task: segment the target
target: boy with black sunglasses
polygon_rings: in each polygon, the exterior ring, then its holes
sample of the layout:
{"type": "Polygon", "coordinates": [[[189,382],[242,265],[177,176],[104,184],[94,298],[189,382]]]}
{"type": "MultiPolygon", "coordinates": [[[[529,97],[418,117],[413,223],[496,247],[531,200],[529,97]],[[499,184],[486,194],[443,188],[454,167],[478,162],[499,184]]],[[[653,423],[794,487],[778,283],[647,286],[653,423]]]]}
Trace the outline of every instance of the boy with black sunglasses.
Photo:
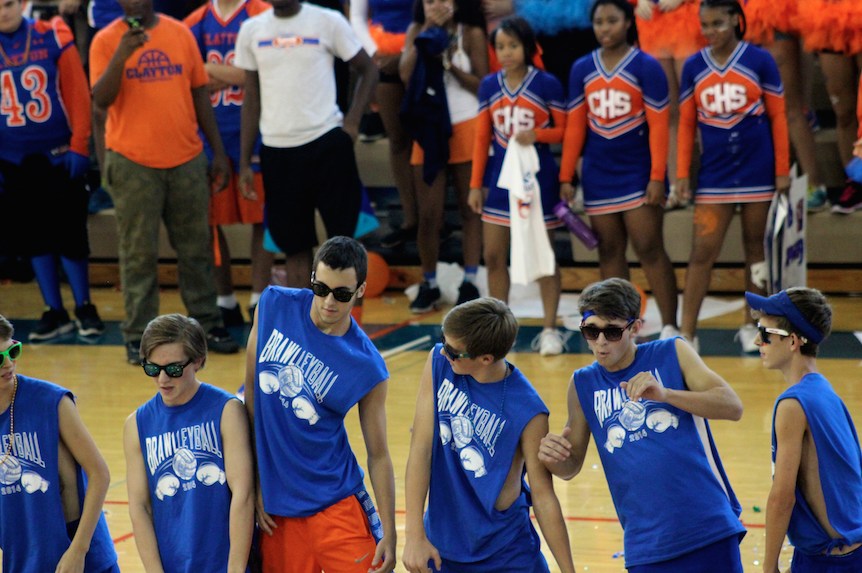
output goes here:
{"type": "Polygon", "coordinates": [[[548,433],[540,446],[539,457],[552,473],[568,481],[581,471],[592,433],[597,445],[613,500],[624,531],[625,563],[630,573],[742,573],[739,544],[746,531],[738,519],[742,510],[725,475],[706,419],[740,420],[743,408],[740,400],[727,383],[705,365],[696,352],[680,337],[636,345],[635,340],[642,323],[640,319],[641,296],[632,284],[618,277],[590,285],[580,296],[581,331],[597,361],[574,372],[568,390],[569,419],[561,435],[548,433]]]}
{"type": "Polygon", "coordinates": [[[538,522],[562,573],[574,573],[565,522],[553,486],[552,476],[538,459],[538,445],[548,430],[548,410],[525,376],[505,359],[514,344],[519,327],[508,305],[494,298],[481,298],[458,305],[449,312],[443,322],[443,340],[429,354],[422,377],[417,403],[406,475],[406,542],[402,560],[410,573],[426,573],[428,569],[450,573],[548,573],[548,565],[541,552],[538,536],[531,522],[529,508],[532,503],[538,522]],[[529,479],[529,489],[523,481],[525,472],[529,479]]]}
{"type": "Polygon", "coordinates": [[[837,573],[862,571],[862,454],[854,424],[843,402],[826,379],[818,371],[816,360],[819,346],[831,332],[832,310],[822,293],[812,288],[793,287],[767,298],[746,292],[746,298],[761,331],[755,341],[765,368],[780,370],[789,387],[778,397],[774,408],[772,437],[773,484],[768,498],[766,518],[766,553],[763,567],[764,573],[778,573],[780,553],[786,534],[794,546],[791,570],[798,573],[828,571],[837,573]]]}
{"type": "Polygon", "coordinates": [[[108,467],[81,419],[71,392],[54,384],[15,373],[22,343],[12,339],[14,331],[8,320],[0,315],[0,549],[2,553],[2,572],[41,573],[48,571],[82,571],[86,573],[119,573],[116,553],[102,510],[110,479],[108,467]]]}
{"type": "Polygon", "coordinates": [[[381,355],[351,316],[351,310],[366,292],[367,254],[363,246],[352,238],[337,235],[322,245],[313,260],[312,290],[269,286],[260,297],[248,343],[245,387],[246,406],[252,420],[258,477],[256,503],[257,521],[262,532],[260,546],[264,570],[285,573],[326,570],[344,573],[391,572],[395,566],[394,473],[387,442],[385,405],[389,373],[381,355]],[[343,419],[356,403],[367,452],[369,478],[380,510],[379,516],[363,483],[364,475],[350,446],[343,419]]]}
{"type": "Polygon", "coordinates": [[[248,420],[242,403],[226,391],[199,381],[196,375],[206,362],[208,340],[198,320],[178,314],[159,316],[149,323],[143,333],[140,346],[144,373],[154,380],[158,393],[128,417],[123,430],[130,514],[138,552],[146,570],[173,573],[193,573],[211,571],[244,573],[247,567],[254,523],[252,456],[248,420]]]}

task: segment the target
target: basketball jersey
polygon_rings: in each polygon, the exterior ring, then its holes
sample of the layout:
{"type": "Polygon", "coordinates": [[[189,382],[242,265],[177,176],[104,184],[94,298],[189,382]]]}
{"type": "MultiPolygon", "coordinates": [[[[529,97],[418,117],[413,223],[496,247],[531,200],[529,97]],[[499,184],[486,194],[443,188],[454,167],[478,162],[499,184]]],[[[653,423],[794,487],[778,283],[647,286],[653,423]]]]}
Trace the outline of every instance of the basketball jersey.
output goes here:
{"type": "MultiPolygon", "coordinates": [[[[0,548],[2,555],[3,571],[19,573],[43,573],[54,570],[71,543],[64,516],[58,469],[59,427],[58,406],[65,396],[73,397],[69,391],[51,383],[19,375],[14,405],[14,441],[5,429],[10,427],[10,407],[0,415],[0,426],[6,433],[0,434],[0,461],[4,458],[11,445],[11,453],[0,466],[0,548]]],[[[116,563],[117,557],[103,513],[97,523],[85,560],[84,573],[101,573],[116,563]]],[[[86,477],[81,467],[76,465],[79,502],[82,509],[86,488],[86,477]]]]}
{"type": "Polygon", "coordinates": [[[704,203],[770,201],[775,188],[775,176],[789,174],[789,143],[782,85],[777,66],[769,52],[741,41],[724,64],[720,65],[713,59],[711,48],[706,48],[688,59],[683,68],[680,92],[680,123],[678,153],[678,178],[688,177],[696,127],[700,128],[703,149],[698,177],[696,201],[704,203]]]}
{"type": "Polygon", "coordinates": [[[226,403],[234,397],[224,390],[202,383],[190,401],[180,406],[166,406],[158,393],[137,410],[136,416],[140,445],[145,465],[158,549],[165,573],[214,573],[226,571],[230,547],[229,524],[231,493],[226,481],[221,429],[221,417],[226,403]]]}
{"type": "Polygon", "coordinates": [[[343,419],[351,408],[389,375],[384,362],[371,341],[352,319],[348,332],[342,336],[331,336],[320,331],[309,316],[314,296],[311,291],[269,286],[259,300],[256,370],[254,393],[254,425],[259,476],[266,513],[287,517],[308,517],[362,490],[364,473],[358,464],[348,441],[343,419]]]}
{"type": "MultiPolygon", "coordinates": [[[[837,546],[848,546],[862,541],[862,453],[853,421],[843,402],[825,378],[819,374],[806,374],[800,382],[792,386],[779,396],[774,407],[775,412],[781,400],[796,399],[803,408],[816,451],[819,475],[829,523],[843,537],[833,540],[824,530],[798,487],[795,492],[796,503],[793,509],[787,533],[790,540],[797,550],[810,555],[827,553],[837,546]]],[[[777,443],[773,415],[772,438],[772,460],[774,473],[777,443]]]]}
{"type": "MultiPolygon", "coordinates": [[[[233,65],[235,54],[236,39],[243,21],[272,8],[261,0],[247,0],[239,5],[232,14],[222,16],[218,12],[216,0],[212,0],[194,12],[183,21],[190,29],[197,43],[205,63],[233,65]]],[[[240,154],[240,117],[244,91],[242,86],[231,86],[223,90],[210,94],[210,99],[213,106],[221,137],[228,157],[233,160],[234,168],[238,170],[240,154]]],[[[204,143],[204,149],[211,161],[214,154],[205,137],[201,137],[204,143]]],[[[258,137],[254,152],[255,156],[259,155],[260,138],[258,137]]]]}
{"type": "Polygon", "coordinates": [[[570,182],[573,178],[578,158],[583,155],[582,177],[585,210],[592,215],[617,212],[635,208],[643,204],[646,187],[650,180],[665,181],[668,138],[669,97],[666,76],[657,60],[633,47],[611,71],[605,68],[599,49],[580,59],[573,65],[569,79],[568,117],[559,181],[570,182]]]}
{"type": "Polygon", "coordinates": [[[481,188],[484,181],[489,189],[482,220],[509,225],[509,192],[498,188],[497,184],[509,140],[522,131],[536,131],[537,141],[535,145],[539,158],[540,166],[537,176],[542,195],[545,223],[557,223],[552,207],[559,201],[558,167],[548,144],[561,142],[565,123],[564,100],[562,84],[553,76],[530,66],[521,84],[513,91],[506,85],[503,71],[484,77],[479,88],[479,121],[472,169],[471,188],[481,188]]]}
{"type": "Polygon", "coordinates": [[[742,509],[725,475],[707,420],[665,403],[650,400],[630,401],[619,385],[641,372],[651,372],[664,387],[683,391],[687,389],[678,361],[674,338],[638,345],[635,360],[630,366],[617,372],[609,372],[597,363],[575,371],[573,381],[581,405],[601,458],[613,501],[624,532],[625,564],[627,568],[670,560],[736,534],[744,535],[745,530],[738,518],[742,509]]]}
{"type": "Polygon", "coordinates": [[[395,33],[405,33],[407,29],[412,22],[413,13],[412,8],[414,4],[414,0],[369,0],[368,4],[371,23],[380,25],[386,32],[395,33]]]}
{"type": "MultiPolygon", "coordinates": [[[[521,496],[502,513],[494,507],[508,475],[524,429],[535,416],[549,412],[535,390],[517,368],[507,364],[511,370],[503,381],[491,383],[479,383],[470,376],[455,374],[446,358],[440,355],[441,345],[437,344],[432,352],[432,368],[435,398],[435,420],[429,490],[428,509],[425,516],[425,526],[428,538],[445,559],[466,563],[487,559],[511,543],[527,543],[536,534],[530,521],[528,490],[524,484],[521,496]]],[[[531,571],[534,560],[521,567],[511,564],[511,570],[531,571]]]]}
{"type": "MultiPolygon", "coordinates": [[[[18,30],[11,34],[0,33],[0,45],[10,62],[0,60],[0,159],[20,164],[24,156],[34,153],[46,154],[56,162],[69,148],[71,136],[70,106],[84,107],[89,114],[90,103],[85,93],[84,101],[63,101],[60,91],[65,77],[61,77],[59,61],[66,49],[75,50],[72,33],[59,17],[49,22],[24,19],[18,30]]],[[[83,148],[76,151],[85,155],[89,126],[87,126],[83,148]]],[[[77,71],[86,86],[86,78],[81,67],[77,71]]],[[[72,74],[75,70],[65,68],[64,73],[72,74]]]]}

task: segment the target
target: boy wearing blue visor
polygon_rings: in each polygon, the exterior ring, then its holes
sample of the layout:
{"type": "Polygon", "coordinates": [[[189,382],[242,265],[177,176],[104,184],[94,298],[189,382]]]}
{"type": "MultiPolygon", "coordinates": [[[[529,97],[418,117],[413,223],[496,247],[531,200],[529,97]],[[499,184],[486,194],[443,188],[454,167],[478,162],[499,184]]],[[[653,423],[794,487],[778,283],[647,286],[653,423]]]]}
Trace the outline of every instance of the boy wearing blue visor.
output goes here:
{"type": "Polygon", "coordinates": [[[780,370],[789,386],[777,399],[774,410],[772,436],[773,483],[767,503],[765,573],[778,573],[780,551],[786,534],[795,548],[790,571],[797,573],[827,571],[839,573],[862,570],[862,487],[862,453],[854,424],[843,402],[826,379],[818,371],[816,360],[819,345],[831,332],[832,310],[822,293],[813,288],[793,287],[767,298],[746,291],[746,298],[758,323],[759,334],[755,341],[765,368],[780,370]]]}

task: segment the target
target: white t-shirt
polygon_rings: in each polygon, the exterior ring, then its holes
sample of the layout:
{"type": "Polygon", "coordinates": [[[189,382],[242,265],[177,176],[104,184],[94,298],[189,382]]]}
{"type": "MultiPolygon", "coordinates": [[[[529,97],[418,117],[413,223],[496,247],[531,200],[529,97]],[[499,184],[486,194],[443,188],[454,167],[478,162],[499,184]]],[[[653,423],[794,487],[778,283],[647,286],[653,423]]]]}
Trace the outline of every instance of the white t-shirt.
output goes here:
{"type": "Polygon", "coordinates": [[[349,62],[362,48],[346,18],[338,12],[306,3],[301,3],[300,13],[290,18],[277,18],[272,10],[246,20],[242,25],[236,43],[235,67],[259,72],[261,105],[260,129],[264,146],[284,148],[296,147],[312,142],[331,130],[342,125],[343,116],[336,104],[336,88],[333,69],[335,56],[349,62]]]}

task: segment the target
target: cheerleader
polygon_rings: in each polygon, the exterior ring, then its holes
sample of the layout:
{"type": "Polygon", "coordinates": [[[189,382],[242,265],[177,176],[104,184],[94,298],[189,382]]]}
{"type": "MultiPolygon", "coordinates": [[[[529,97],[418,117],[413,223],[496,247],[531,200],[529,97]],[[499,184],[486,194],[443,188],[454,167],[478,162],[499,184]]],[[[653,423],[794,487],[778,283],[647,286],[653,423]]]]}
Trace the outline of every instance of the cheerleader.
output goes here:
{"type": "MultiPolygon", "coordinates": [[[[719,253],[737,204],[740,204],[745,258],[746,291],[755,288],[762,294],[765,285],[764,234],[770,202],[775,191],[787,192],[790,187],[788,138],[783,89],[776,64],[767,51],[742,41],[745,20],[742,8],[736,0],[703,0],[700,11],[703,33],[710,43],[708,47],[686,61],[683,71],[681,91],[678,170],[678,191],[685,199],[691,196],[688,176],[696,130],[699,126],[702,139],[702,152],[695,203],[693,241],[684,292],[682,334],[698,349],[695,334],[699,310],[708,289],[712,267],[719,253]]],[[[750,316],[746,313],[747,321],[737,335],[745,352],[757,352],[754,342],[758,332],[750,316]]]]}
{"type": "Polygon", "coordinates": [[[658,60],[667,77],[669,92],[669,175],[671,191],[668,201],[668,207],[675,207],[679,205],[679,197],[674,191],[676,183],[676,168],[677,130],[679,119],[679,104],[680,82],[683,65],[687,58],[706,46],[706,41],[700,31],[697,0],[629,0],[636,5],[637,27],[640,49],[658,60]]]}
{"type": "MultiPolygon", "coordinates": [[[[475,141],[469,203],[474,212],[481,215],[483,223],[483,252],[488,274],[490,296],[507,302],[510,283],[507,263],[510,246],[509,192],[497,186],[506,149],[512,138],[520,145],[536,145],[541,167],[537,174],[541,193],[545,224],[553,246],[553,229],[563,225],[552,212],[559,195],[558,169],[548,144],[562,142],[565,125],[562,85],[554,76],[527,64],[533,60],[536,48],[535,36],[529,24],[523,18],[508,18],[492,33],[491,40],[503,70],[483,79],[479,89],[480,112],[475,141]],[[487,181],[487,200],[482,193],[483,181],[487,181]],[[488,157],[489,146],[493,140],[493,157],[488,157]]],[[[542,355],[558,355],[564,348],[562,336],[556,328],[556,319],[561,287],[559,268],[555,268],[555,275],[538,278],[544,313],[544,329],[533,343],[542,355]]]]}
{"type": "MultiPolygon", "coordinates": [[[[818,53],[819,63],[826,80],[826,86],[836,118],[839,154],[843,164],[847,165],[852,158],[854,144],[857,139],[858,122],[856,114],[857,104],[857,79],[862,68],[862,3],[857,0],[797,0],[799,9],[797,21],[806,50],[818,53]]],[[[831,207],[833,212],[848,213],[862,207],[862,186],[855,182],[849,181],[837,203],[831,207]]]]}
{"type": "Polygon", "coordinates": [[[668,140],[668,87],[664,72],[656,60],[633,46],[637,39],[633,9],[625,0],[597,0],[592,9],[593,30],[602,47],[575,63],[571,71],[569,85],[569,109],[560,175],[562,198],[571,201],[575,193],[571,183],[579,156],[583,155],[582,179],[585,209],[599,238],[599,260],[602,279],[613,277],[629,279],[630,275],[625,253],[629,236],[656,298],[662,317],[662,339],[676,336],[677,289],[674,271],[664,248],[662,231],[668,140]]]}

